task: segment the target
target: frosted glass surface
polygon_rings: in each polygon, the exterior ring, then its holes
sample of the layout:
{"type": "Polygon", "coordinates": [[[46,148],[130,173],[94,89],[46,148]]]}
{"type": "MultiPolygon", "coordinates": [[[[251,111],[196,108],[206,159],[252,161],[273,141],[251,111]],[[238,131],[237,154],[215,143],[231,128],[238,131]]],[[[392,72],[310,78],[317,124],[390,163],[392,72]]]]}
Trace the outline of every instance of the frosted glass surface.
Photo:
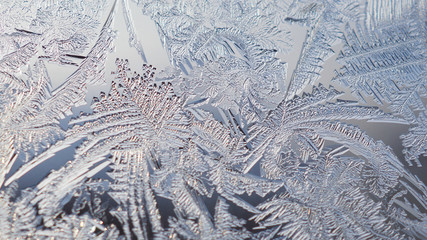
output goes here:
{"type": "Polygon", "coordinates": [[[64,0],[0,0],[0,239],[427,239],[427,205],[426,170],[427,146],[426,3],[422,0],[225,0],[64,0]]]}

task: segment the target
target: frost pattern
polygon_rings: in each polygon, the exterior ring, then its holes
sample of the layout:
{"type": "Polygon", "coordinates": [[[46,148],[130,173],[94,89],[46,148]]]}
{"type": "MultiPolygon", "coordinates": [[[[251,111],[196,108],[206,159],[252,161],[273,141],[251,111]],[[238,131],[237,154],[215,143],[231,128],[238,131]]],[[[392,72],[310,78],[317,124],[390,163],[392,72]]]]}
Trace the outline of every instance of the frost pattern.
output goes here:
{"type": "Polygon", "coordinates": [[[10,239],[167,239],[381,239],[427,239],[426,224],[427,190],[424,182],[405,165],[396,150],[362,130],[364,122],[410,125],[409,132],[401,136],[407,163],[421,165],[421,156],[426,154],[427,126],[425,64],[425,4],[421,1],[396,1],[374,0],[357,4],[353,1],[127,1],[15,1],[0,4],[0,206],[1,238],[10,239]],[[159,73],[149,62],[138,36],[139,26],[132,18],[134,13],[149,15],[154,22],[173,67],[159,73]],[[131,69],[129,59],[111,58],[118,35],[128,36],[129,47],[136,50],[143,64],[142,69],[131,69]],[[283,58],[295,45],[291,32],[295,26],[306,31],[296,65],[291,74],[283,58]],[[333,45],[341,41],[344,45],[336,60],[342,65],[331,82],[322,80],[322,70],[334,52],[333,45]],[[63,84],[53,90],[47,64],[54,64],[75,68],[63,84]],[[120,16],[124,19],[125,29],[115,29],[120,16]],[[88,90],[107,84],[110,90],[88,90]],[[347,92],[351,92],[357,97],[349,101],[347,92]]]}
{"type": "Polygon", "coordinates": [[[377,103],[384,104],[390,104],[389,108],[392,113],[408,121],[412,125],[408,134],[402,135],[405,156],[410,166],[415,162],[419,167],[421,163],[418,158],[421,155],[427,156],[426,135],[427,137],[426,117],[427,109],[423,101],[427,96],[426,61],[426,37],[425,12],[426,8],[422,1],[380,1],[371,3],[366,6],[366,24],[360,23],[353,27],[347,26],[344,36],[344,48],[337,60],[344,65],[334,81],[339,81],[351,89],[354,94],[365,103],[365,96],[372,96],[377,103]],[[390,16],[384,16],[384,12],[390,12],[390,16]],[[382,7],[376,8],[376,4],[382,7]]]}

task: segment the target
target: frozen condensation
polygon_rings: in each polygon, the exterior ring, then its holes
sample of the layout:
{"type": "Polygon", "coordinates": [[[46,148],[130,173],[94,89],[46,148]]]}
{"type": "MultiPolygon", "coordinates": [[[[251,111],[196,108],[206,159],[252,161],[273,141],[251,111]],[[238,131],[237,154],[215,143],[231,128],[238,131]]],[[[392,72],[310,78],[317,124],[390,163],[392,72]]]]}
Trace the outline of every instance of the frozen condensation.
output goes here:
{"type": "Polygon", "coordinates": [[[277,0],[238,1],[175,0],[167,1],[135,0],[48,1],[38,0],[13,0],[0,2],[0,239],[356,239],[427,239],[427,194],[425,168],[427,152],[426,3],[421,0],[277,0]],[[164,49],[148,49],[144,45],[147,18],[154,24],[164,49]],[[150,63],[149,51],[166,51],[171,67],[158,69],[150,63]],[[60,83],[52,83],[65,74],[60,83]]]}

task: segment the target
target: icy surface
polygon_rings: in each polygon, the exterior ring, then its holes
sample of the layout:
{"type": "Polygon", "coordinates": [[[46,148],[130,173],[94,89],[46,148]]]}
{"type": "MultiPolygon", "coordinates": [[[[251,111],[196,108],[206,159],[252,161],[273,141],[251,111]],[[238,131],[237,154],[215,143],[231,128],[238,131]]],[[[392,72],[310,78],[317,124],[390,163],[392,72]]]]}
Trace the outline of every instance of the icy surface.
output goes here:
{"type": "Polygon", "coordinates": [[[7,239],[287,239],[427,239],[427,194],[425,168],[427,152],[426,4],[421,0],[320,1],[298,0],[268,1],[142,0],[42,1],[11,0],[0,3],[0,239],[7,239]],[[147,49],[143,43],[147,33],[145,20],[156,26],[163,49],[147,49]],[[151,65],[149,51],[166,52],[171,66],[161,70],[151,65]]]}

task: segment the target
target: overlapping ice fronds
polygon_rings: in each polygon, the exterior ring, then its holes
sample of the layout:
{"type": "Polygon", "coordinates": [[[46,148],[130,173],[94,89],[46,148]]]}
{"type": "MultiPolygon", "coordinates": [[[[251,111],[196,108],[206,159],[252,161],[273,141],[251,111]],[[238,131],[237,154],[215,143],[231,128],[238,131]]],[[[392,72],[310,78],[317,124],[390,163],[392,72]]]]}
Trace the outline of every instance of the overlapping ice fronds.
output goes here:
{"type": "Polygon", "coordinates": [[[37,1],[17,1],[0,4],[0,235],[1,239],[167,239],[423,239],[427,237],[426,225],[427,189],[422,176],[411,173],[400,158],[399,149],[393,149],[380,140],[387,140],[363,130],[367,122],[410,125],[409,132],[402,137],[406,161],[420,164],[420,156],[426,153],[425,21],[425,4],[421,1],[368,1],[357,4],[352,1],[137,1],[37,1]],[[131,69],[129,61],[110,56],[120,34],[126,36],[130,47],[136,50],[142,62],[148,62],[140,38],[141,28],[132,15],[142,13],[152,18],[174,67],[156,76],[154,66],[144,64],[142,69],[131,69]],[[331,82],[319,82],[326,60],[333,55],[333,45],[341,41],[345,44],[337,59],[343,66],[331,82]],[[294,47],[290,31],[296,26],[306,31],[295,68],[289,70],[281,57],[294,47]],[[46,64],[57,64],[74,67],[75,71],[55,90],[51,89],[51,74],[46,64]],[[111,89],[87,93],[88,89],[107,83],[111,89]],[[351,90],[360,100],[343,100],[351,90]],[[125,29],[115,29],[121,16],[125,29]]]}
{"type": "MultiPolygon", "coordinates": [[[[83,105],[86,94],[86,84],[98,81],[101,76],[105,57],[111,47],[112,36],[108,29],[112,19],[112,15],[110,15],[95,44],[83,61],[72,75],[68,77],[65,83],[53,92],[50,87],[51,82],[46,69],[40,57],[32,67],[27,63],[28,70],[23,74],[16,72],[11,68],[7,71],[1,71],[2,80],[1,113],[0,131],[2,147],[5,151],[0,152],[0,158],[4,164],[1,168],[1,176],[5,176],[18,158],[23,162],[29,161],[34,156],[46,150],[52,155],[58,150],[53,147],[53,143],[62,138],[64,134],[59,125],[59,120],[63,118],[65,114],[70,114],[72,106],[83,105]]],[[[35,163],[40,155],[29,163],[35,163]]],[[[4,57],[1,61],[10,61],[4,57]]],[[[0,179],[1,184],[5,179],[0,179]]]]}
{"type": "Polygon", "coordinates": [[[285,1],[276,3],[235,1],[177,1],[169,2],[147,1],[137,1],[143,13],[151,16],[159,31],[160,36],[173,64],[183,72],[181,81],[177,79],[174,81],[180,81],[185,92],[196,95],[196,102],[208,99],[208,103],[226,110],[231,105],[234,110],[238,111],[238,105],[247,104],[248,99],[262,111],[272,108],[280,97],[279,92],[284,86],[284,81],[286,77],[286,65],[276,56],[278,52],[287,52],[290,47],[289,25],[283,19],[280,12],[274,10],[279,8],[286,12],[290,4],[285,1]],[[224,71],[224,74],[218,74],[217,71],[224,71]]]}
{"type": "Polygon", "coordinates": [[[286,1],[268,4],[263,2],[225,1],[173,1],[169,2],[147,1],[137,1],[144,13],[151,16],[159,29],[163,43],[167,48],[174,64],[186,71],[196,66],[225,56],[234,55],[243,59],[247,65],[255,69],[263,67],[269,67],[267,63],[276,61],[273,53],[280,49],[285,51],[289,48],[288,37],[288,32],[281,28],[280,11],[272,11],[272,7],[285,10],[290,5],[286,1]]]}
{"type": "Polygon", "coordinates": [[[78,1],[57,1],[46,2],[37,0],[31,1],[25,1],[13,0],[2,3],[2,20],[0,24],[0,37],[2,45],[0,52],[0,69],[4,71],[16,71],[25,66],[33,58],[41,58],[56,62],[63,64],[72,64],[77,65],[72,60],[87,48],[90,40],[97,36],[96,31],[99,21],[100,13],[105,7],[105,0],[93,1],[83,4],[78,1]]]}
{"type": "Polygon", "coordinates": [[[322,72],[324,61],[333,54],[332,45],[341,35],[340,27],[343,22],[353,21],[358,18],[359,14],[355,9],[357,5],[354,1],[294,1],[289,14],[288,20],[302,25],[308,28],[298,61],[288,84],[285,95],[289,100],[295,95],[301,93],[307,85],[311,85],[317,81],[320,77],[320,72],[322,72]]]}
{"type": "Polygon", "coordinates": [[[425,17],[426,7],[424,1],[369,1],[365,8],[366,16],[363,22],[358,22],[353,26],[347,26],[344,35],[344,48],[337,59],[343,66],[335,80],[350,88],[359,99],[366,102],[366,97],[370,96],[380,104],[386,104],[393,114],[407,120],[412,125],[408,134],[402,135],[405,157],[409,164],[416,164],[420,166],[419,156],[427,154],[426,107],[423,101],[427,98],[426,57],[426,30],[425,17]]]}

